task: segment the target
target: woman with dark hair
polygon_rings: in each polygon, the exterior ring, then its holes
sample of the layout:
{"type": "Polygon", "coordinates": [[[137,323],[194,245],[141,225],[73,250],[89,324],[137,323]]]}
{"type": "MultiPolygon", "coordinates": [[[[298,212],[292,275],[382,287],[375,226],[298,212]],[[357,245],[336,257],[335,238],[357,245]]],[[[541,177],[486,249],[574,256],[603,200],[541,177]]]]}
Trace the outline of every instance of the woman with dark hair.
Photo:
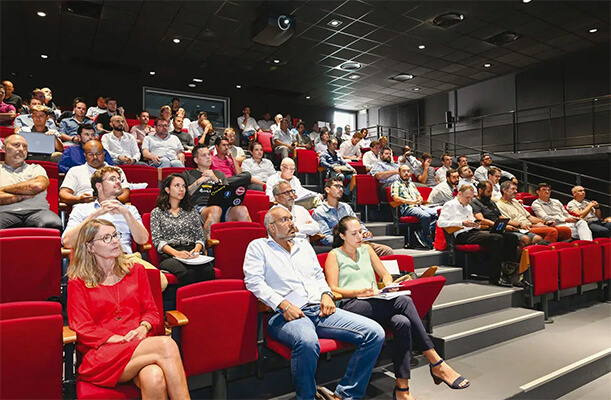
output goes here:
{"type": "Polygon", "coordinates": [[[205,238],[199,213],[192,207],[186,182],[181,174],[171,174],[163,182],[155,209],[151,213],[151,229],[153,245],[161,256],[159,268],[170,272],[177,277],[180,286],[206,280],[211,280],[215,278],[214,269],[210,263],[193,265],[181,261],[197,258],[205,245],[205,238]]]}
{"type": "Polygon", "coordinates": [[[189,393],[179,350],[172,338],[164,335],[164,327],[153,297],[144,267],[127,259],[123,253],[120,241],[121,235],[110,221],[99,219],[93,219],[82,226],[77,237],[73,255],[68,271],[68,317],[70,327],[77,332],[77,348],[82,355],[78,379],[103,387],[112,387],[132,380],[141,390],[143,399],[156,398],[189,399],[189,393]]]}
{"type": "Polygon", "coordinates": [[[325,266],[325,274],[330,288],[343,296],[340,308],[371,318],[382,325],[391,329],[394,334],[394,344],[397,348],[393,353],[394,370],[396,377],[396,386],[392,398],[405,400],[413,399],[409,392],[408,380],[410,376],[410,360],[413,343],[421,350],[430,363],[430,373],[436,385],[443,382],[453,389],[464,389],[470,385],[469,381],[457,373],[443,361],[435,350],[410,297],[406,295],[396,297],[392,299],[359,299],[359,298],[375,296],[378,292],[376,282],[376,273],[386,285],[392,283],[392,278],[370,245],[364,245],[361,225],[357,217],[345,216],[333,229],[334,238],[333,243],[334,249],[328,255],[325,266]]]}

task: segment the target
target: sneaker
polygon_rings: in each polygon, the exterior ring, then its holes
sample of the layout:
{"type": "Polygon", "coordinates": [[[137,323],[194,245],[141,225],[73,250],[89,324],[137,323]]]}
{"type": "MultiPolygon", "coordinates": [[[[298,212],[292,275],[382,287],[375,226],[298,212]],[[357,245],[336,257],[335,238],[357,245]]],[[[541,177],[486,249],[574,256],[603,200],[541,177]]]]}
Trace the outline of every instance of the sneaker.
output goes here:
{"type": "Polygon", "coordinates": [[[426,237],[421,230],[419,230],[414,232],[414,235],[417,241],[422,247],[427,248],[428,248],[427,244],[426,237]]]}
{"type": "Polygon", "coordinates": [[[497,285],[503,287],[512,287],[512,284],[506,280],[502,277],[501,277],[496,284],[497,285]]]}

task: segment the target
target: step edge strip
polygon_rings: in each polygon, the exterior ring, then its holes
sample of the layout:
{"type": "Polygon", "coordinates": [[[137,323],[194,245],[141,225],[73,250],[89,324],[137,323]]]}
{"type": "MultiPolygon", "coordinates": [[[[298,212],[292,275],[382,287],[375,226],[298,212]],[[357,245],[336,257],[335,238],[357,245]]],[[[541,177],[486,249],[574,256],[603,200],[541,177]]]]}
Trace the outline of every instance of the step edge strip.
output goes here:
{"type": "Polygon", "coordinates": [[[606,356],[611,355],[611,347],[584,358],[566,366],[525,384],[519,387],[523,392],[528,392],[539,387],[548,382],[565,375],[587,364],[600,359],[606,356]]]}
{"type": "Polygon", "coordinates": [[[433,310],[437,310],[453,306],[460,305],[477,301],[485,300],[491,298],[504,296],[509,294],[513,294],[517,291],[509,289],[501,292],[487,294],[469,298],[465,299],[457,300],[437,305],[433,305],[433,310]]]}
{"type": "Polygon", "coordinates": [[[447,336],[437,337],[446,341],[453,340],[457,339],[488,330],[507,325],[524,321],[542,315],[542,312],[534,312],[525,315],[494,323],[462,332],[447,336]]]}

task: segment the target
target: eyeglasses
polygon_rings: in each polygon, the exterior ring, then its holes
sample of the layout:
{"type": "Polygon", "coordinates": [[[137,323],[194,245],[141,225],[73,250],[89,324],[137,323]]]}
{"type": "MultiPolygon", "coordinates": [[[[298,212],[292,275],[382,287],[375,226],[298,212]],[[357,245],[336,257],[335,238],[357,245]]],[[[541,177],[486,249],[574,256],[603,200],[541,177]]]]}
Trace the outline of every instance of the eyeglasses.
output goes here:
{"type": "Polygon", "coordinates": [[[112,183],[115,183],[120,181],[121,180],[117,177],[113,176],[112,177],[108,177],[110,178],[104,180],[104,181],[108,181],[112,183]]]}
{"type": "Polygon", "coordinates": [[[343,189],[343,185],[341,184],[332,184],[334,185],[330,185],[334,188],[339,189],[343,189]]]}
{"type": "Polygon", "coordinates": [[[281,168],[284,169],[291,171],[295,171],[296,168],[295,167],[291,167],[283,166],[281,164],[281,168]]]}
{"type": "Polygon", "coordinates": [[[277,194],[280,195],[287,195],[291,194],[295,195],[296,193],[296,191],[292,189],[285,191],[277,194]]]}
{"type": "Polygon", "coordinates": [[[113,234],[107,234],[97,239],[93,239],[91,242],[99,240],[106,244],[110,244],[114,239],[116,239],[120,240],[122,236],[122,233],[118,232],[114,232],[113,234]]]}
{"type": "Polygon", "coordinates": [[[282,217],[277,220],[272,222],[272,224],[279,222],[282,224],[285,224],[290,221],[293,221],[293,217],[292,216],[290,217],[282,217]]]}
{"type": "Polygon", "coordinates": [[[95,153],[89,152],[85,154],[90,157],[98,157],[103,155],[105,153],[101,152],[97,152],[95,153]]]}

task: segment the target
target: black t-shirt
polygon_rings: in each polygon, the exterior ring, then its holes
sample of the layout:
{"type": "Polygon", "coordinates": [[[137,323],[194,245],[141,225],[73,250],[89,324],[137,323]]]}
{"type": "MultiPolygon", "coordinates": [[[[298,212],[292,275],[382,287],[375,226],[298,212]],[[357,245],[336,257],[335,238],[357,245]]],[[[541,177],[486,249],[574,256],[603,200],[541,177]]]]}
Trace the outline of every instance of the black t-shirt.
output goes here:
{"type": "Polygon", "coordinates": [[[181,131],[174,131],[170,134],[177,136],[183,146],[188,146],[192,147],[194,146],[194,142],[193,137],[189,133],[181,131]]]}
{"type": "Polygon", "coordinates": [[[14,93],[10,96],[5,98],[4,101],[6,103],[14,106],[17,112],[22,108],[22,98],[14,93]]]}
{"type": "Polygon", "coordinates": [[[501,216],[501,212],[493,201],[484,202],[477,198],[473,198],[471,205],[473,210],[473,214],[482,213],[483,217],[488,220],[495,221],[501,216]]]}
{"type": "MultiPolygon", "coordinates": [[[[105,131],[112,131],[112,127],[110,125],[110,120],[112,116],[110,115],[109,116],[108,112],[104,112],[104,113],[99,114],[95,120],[96,124],[100,123],[105,131]]],[[[120,115],[117,113],[113,115],[113,116],[118,115],[120,115]]]]}
{"type": "MultiPolygon", "coordinates": [[[[212,187],[215,182],[209,181],[201,184],[199,189],[194,192],[191,196],[191,201],[194,206],[203,206],[207,205],[210,195],[212,187]]],[[[192,170],[188,170],[183,172],[183,176],[185,179],[188,187],[201,177],[202,172],[196,169],[192,170]]],[[[225,174],[221,171],[213,170],[214,175],[219,179],[221,184],[227,184],[227,179],[225,174]]]]}

